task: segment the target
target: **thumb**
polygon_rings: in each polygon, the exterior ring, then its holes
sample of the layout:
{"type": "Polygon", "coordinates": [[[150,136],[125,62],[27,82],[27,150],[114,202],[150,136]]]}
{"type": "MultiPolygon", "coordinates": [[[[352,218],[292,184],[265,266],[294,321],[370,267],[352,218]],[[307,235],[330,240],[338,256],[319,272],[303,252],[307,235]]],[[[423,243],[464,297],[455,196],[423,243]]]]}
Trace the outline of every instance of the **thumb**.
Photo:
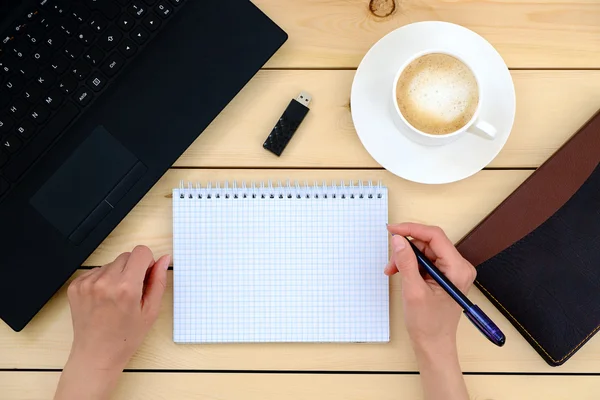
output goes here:
{"type": "Polygon", "coordinates": [[[406,238],[399,235],[394,235],[392,238],[392,246],[393,254],[392,258],[394,261],[400,275],[403,281],[411,282],[409,283],[412,285],[426,284],[425,283],[419,271],[419,268],[416,257],[406,238]]]}
{"type": "Polygon", "coordinates": [[[165,255],[158,260],[152,267],[149,275],[147,279],[146,285],[143,297],[143,310],[151,315],[158,316],[162,299],[167,285],[167,272],[171,259],[170,255],[165,255]]]}

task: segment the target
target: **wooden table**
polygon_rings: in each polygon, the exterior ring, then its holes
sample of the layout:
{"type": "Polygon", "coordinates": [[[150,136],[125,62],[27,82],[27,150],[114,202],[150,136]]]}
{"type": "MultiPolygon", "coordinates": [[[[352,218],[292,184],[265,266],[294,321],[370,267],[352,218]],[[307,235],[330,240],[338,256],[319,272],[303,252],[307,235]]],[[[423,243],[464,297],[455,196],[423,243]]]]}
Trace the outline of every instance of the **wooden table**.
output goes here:
{"type": "MultiPolygon", "coordinates": [[[[331,0],[255,0],[256,4],[291,35],[287,44],[250,83],[87,261],[81,269],[102,265],[137,244],[148,244],[158,256],[171,251],[171,190],[181,179],[206,182],[218,180],[309,179],[382,180],[390,189],[390,221],[409,220],[442,226],[453,240],[460,239],[532,173],[546,159],[600,107],[600,3],[596,0],[469,0],[331,0]],[[504,150],[485,170],[464,181],[439,187],[410,183],[383,171],[362,147],[353,128],[349,100],[351,83],[358,63],[372,44],[395,28],[421,20],[442,20],[461,24],[481,34],[497,48],[511,68],[517,92],[518,111],[512,135],[504,150]],[[314,95],[312,110],[301,131],[280,159],[264,151],[260,145],[289,100],[303,89],[314,95]]],[[[398,279],[391,279],[392,341],[381,345],[347,344],[175,345],[172,340],[172,286],[168,287],[160,318],[123,377],[115,399],[360,399],[415,399],[421,396],[415,361],[403,326],[398,279]]],[[[460,359],[473,399],[597,399],[600,395],[600,335],[596,336],[563,367],[551,369],[486,299],[475,289],[471,295],[500,325],[509,338],[504,349],[494,348],[463,318],[459,328],[460,359]]],[[[51,399],[60,371],[68,356],[72,335],[69,310],[64,287],[20,335],[0,324],[0,399],[51,399]]]]}

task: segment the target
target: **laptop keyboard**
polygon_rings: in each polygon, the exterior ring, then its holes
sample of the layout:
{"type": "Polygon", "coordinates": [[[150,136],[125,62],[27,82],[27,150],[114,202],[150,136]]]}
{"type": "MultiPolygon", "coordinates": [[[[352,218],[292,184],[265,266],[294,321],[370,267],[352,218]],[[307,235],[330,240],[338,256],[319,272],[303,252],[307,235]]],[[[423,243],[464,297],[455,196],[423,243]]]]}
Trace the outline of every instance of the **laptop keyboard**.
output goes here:
{"type": "Polygon", "coordinates": [[[6,195],[13,186],[62,134],[68,126],[84,113],[124,69],[157,34],[186,0],[39,0],[36,7],[30,10],[0,37],[0,199],[6,195]]]}

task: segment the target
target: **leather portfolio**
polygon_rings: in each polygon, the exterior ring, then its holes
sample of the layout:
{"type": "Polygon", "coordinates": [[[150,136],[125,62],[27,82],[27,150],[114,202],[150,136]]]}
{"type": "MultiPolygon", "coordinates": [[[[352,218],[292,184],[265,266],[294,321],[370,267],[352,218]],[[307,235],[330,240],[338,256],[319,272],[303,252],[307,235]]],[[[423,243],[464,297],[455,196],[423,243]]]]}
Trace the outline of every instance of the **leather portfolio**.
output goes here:
{"type": "Polygon", "coordinates": [[[590,120],[559,150],[457,245],[460,252],[478,268],[476,284],[480,289],[551,366],[561,365],[585,344],[600,328],[600,111],[590,120]]]}

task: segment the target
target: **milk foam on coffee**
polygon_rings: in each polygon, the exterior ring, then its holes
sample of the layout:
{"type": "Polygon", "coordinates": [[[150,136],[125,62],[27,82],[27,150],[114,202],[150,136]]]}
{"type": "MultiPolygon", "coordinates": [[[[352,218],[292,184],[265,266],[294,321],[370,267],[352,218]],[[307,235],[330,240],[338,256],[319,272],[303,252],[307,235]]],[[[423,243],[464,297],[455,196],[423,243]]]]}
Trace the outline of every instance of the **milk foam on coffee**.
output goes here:
{"type": "Polygon", "coordinates": [[[475,77],[470,69],[458,59],[449,55],[437,53],[422,56],[410,63],[400,76],[396,90],[396,96],[399,108],[406,120],[415,128],[425,133],[436,135],[443,135],[455,132],[466,126],[476,113],[479,102],[479,88],[475,77]]]}

